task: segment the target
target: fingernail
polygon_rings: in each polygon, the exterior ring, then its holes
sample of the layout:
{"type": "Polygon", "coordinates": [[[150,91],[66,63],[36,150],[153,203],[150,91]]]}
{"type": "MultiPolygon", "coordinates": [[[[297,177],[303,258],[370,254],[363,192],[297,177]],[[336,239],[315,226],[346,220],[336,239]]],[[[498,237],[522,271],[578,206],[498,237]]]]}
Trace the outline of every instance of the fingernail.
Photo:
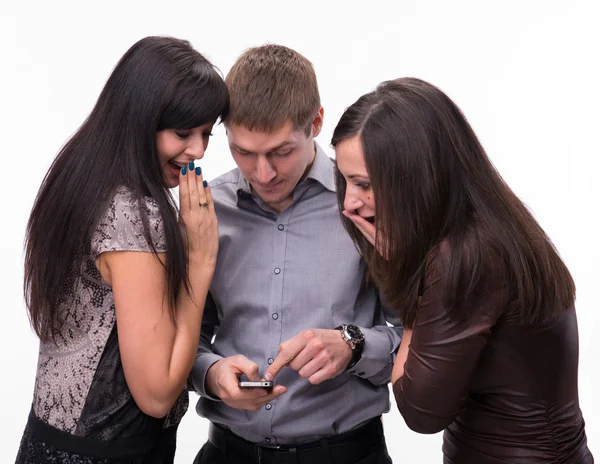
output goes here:
{"type": "Polygon", "coordinates": [[[186,175],[187,171],[186,165],[185,167],[184,165],[181,169],[181,171],[182,175],[186,175]]]}
{"type": "Polygon", "coordinates": [[[199,166],[195,168],[195,171],[196,175],[200,176],[201,174],[201,169],[199,166]]]}
{"type": "Polygon", "coordinates": [[[204,188],[208,187],[208,184],[206,180],[204,180],[203,183],[204,188]]]}
{"type": "Polygon", "coordinates": [[[271,381],[273,378],[272,374],[270,372],[266,372],[268,373],[265,373],[265,380],[267,381],[271,381]]]}
{"type": "Polygon", "coordinates": [[[189,169],[190,171],[194,170],[194,162],[189,162],[189,169]]]}

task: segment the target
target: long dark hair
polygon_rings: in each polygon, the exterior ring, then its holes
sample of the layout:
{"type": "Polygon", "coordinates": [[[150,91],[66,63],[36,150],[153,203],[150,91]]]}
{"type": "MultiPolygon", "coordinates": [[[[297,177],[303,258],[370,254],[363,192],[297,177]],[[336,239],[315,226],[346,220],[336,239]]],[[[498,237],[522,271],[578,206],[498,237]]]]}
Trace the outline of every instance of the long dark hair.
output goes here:
{"type": "MultiPolygon", "coordinates": [[[[59,152],[46,175],[38,193],[28,222],[25,243],[24,293],[32,325],[39,337],[46,342],[61,325],[57,309],[69,273],[73,268],[78,271],[96,225],[118,187],[126,187],[134,194],[140,207],[144,196],[149,196],[157,202],[163,221],[167,248],[166,269],[170,315],[174,316],[176,298],[181,287],[189,288],[186,253],[178,224],[175,203],[164,182],[156,147],[156,132],[165,129],[189,129],[226,117],[229,103],[228,95],[223,79],[207,59],[192,48],[189,42],[169,37],[146,37],[136,43],[123,55],[105,85],[91,114],[59,152]]],[[[146,239],[156,253],[151,239],[146,208],[139,207],[146,239]]]]}
{"type": "MultiPolygon", "coordinates": [[[[377,234],[388,259],[382,258],[348,219],[342,216],[346,228],[369,266],[370,274],[381,287],[388,304],[399,309],[405,325],[412,327],[416,312],[419,289],[426,267],[434,257],[440,258],[439,248],[444,243],[443,264],[444,301],[448,308],[461,308],[466,299],[479,287],[491,265],[507,278],[512,290],[506,302],[523,323],[531,323],[551,317],[574,305],[575,287],[572,277],[547,236],[525,206],[510,189],[493,166],[460,109],[439,89],[419,79],[403,78],[381,83],[376,90],[362,96],[344,112],[334,132],[332,143],[334,147],[342,140],[359,135],[375,200],[377,234]]],[[[344,177],[338,172],[336,176],[339,206],[342,211],[346,188],[344,177]]]]}

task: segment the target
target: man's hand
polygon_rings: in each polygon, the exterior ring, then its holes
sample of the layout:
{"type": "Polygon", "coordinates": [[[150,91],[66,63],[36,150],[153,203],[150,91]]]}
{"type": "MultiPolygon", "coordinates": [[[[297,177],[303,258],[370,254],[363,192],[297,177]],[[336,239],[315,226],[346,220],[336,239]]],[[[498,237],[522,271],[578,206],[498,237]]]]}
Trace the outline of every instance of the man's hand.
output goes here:
{"type": "Polygon", "coordinates": [[[345,370],[352,357],[352,351],[348,343],[344,341],[339,330],[317,329],[304,330],[294,337],[279,346],[279,355],[269,367],[265,374],[265,380],[272,380],[284,366],[288,365],[299,373],[300,377],[307,378],[311,384],[318,384],[324,381],[335,377],[345,370]]]}
{"type": "Polygon", "coordinates": [[[286,392],[286,388],[281,385],[277,385],[270,391],[261,388],[245,389],[240,389],[238,385],[239,377],[244,374],[252,381],[257,381],[261,380],[258,372],[258,365],[242,355],[231,356],[218,361],[209,368],[206,378],[207,393],[218,397],[229,406],[236,409],[253,410],[257,410],[277,397],[286,392]]]}

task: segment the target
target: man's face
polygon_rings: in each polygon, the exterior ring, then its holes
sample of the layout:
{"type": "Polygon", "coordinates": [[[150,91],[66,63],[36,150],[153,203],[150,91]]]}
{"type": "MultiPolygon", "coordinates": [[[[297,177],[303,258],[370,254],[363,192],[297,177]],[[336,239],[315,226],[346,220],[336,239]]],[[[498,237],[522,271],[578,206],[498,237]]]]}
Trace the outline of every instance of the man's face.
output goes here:
{"type": "Polygon", "coordinates": [[[311,133],[307,136],[303,130],[296,130],[290,119],[280,128],[270,133],[249,130],[241,126],[235,125],[227,125],[227,133],[230,149],[235,162],[243,175],[250,184],[253,190],[262,200],[276,211],[281,212],[291,204],[293,199],[292,195],[295,187],[309,169],[315,157],[314,139],[322,129],[323,113],[322,107],[311,125],[311,133]]]}

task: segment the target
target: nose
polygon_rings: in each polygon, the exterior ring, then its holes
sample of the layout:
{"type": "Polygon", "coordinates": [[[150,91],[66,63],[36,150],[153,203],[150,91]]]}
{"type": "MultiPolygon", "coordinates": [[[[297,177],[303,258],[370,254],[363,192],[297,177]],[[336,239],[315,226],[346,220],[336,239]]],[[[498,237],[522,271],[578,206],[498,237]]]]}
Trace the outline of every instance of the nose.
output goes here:
{"type": "Polygon", "coordinates": [[[364,203],[356,194],[351,188],[347,187],[344,199],[344,206],[345,210],[349,211],[353,211],[357,210],[363,206],[364,206],[364,203]]]}
{"type": "Polygon", "coordinates": [[[197,137],[193,136],[195,137],[191,137],[186,148],[186,154],[190,156],[195,160],[202,159],[204,155],[206,147],[202,137],[197,137]]]}
{"type": "Polygon", "coordinates": [[[256,173],[256,177],[260,184],[268,184],[276,176],[276,172],[266,156],[260,155],[257,158],[256,173]]]}

